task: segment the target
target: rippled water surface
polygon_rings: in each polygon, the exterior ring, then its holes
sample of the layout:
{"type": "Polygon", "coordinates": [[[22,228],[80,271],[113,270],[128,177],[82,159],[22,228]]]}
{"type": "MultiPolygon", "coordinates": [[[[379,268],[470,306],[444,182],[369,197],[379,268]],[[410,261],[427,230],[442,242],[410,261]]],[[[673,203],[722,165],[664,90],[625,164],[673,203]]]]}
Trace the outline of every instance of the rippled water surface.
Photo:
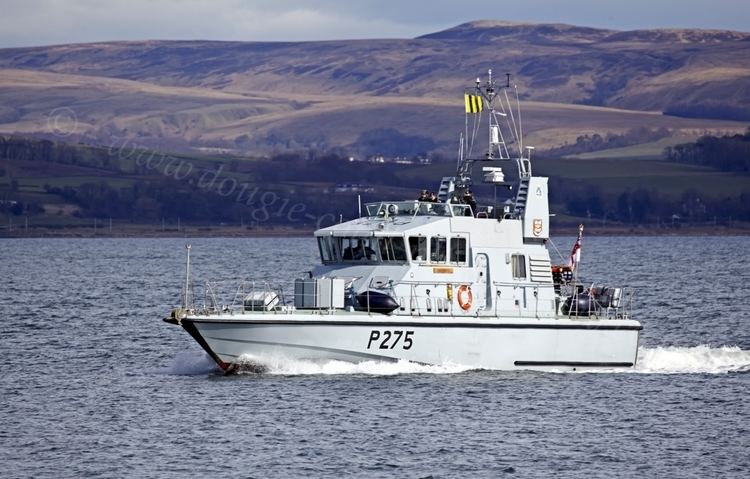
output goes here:
{"type": "MultiPolygon", "coordinates": [[[[161,476],[294,477],[501,477],[748,477],[750,473],[750,331],[747,308],[750,274],[750,238],[633,237],[629,238],[584,238],[583,270],[584,277],[637,288],[636,316],[644,325],[638,369],[625,373],[555,373],[474,371],[458,365],[419,366],[410,364],[277,362],[269,373],[223,377],[185,331],[160,321],[177,302],[184,273],[184,239],[0,240],[1,365],[0,460],[3,477],[161,476]]],[[[318,251],[311,239],[191,239],[196,279],[261,277],[289,280],[312,268],[318,251]]],[[[563,237],[555,241],[563,252],[569,251],[573,239],[563,237]]]]}

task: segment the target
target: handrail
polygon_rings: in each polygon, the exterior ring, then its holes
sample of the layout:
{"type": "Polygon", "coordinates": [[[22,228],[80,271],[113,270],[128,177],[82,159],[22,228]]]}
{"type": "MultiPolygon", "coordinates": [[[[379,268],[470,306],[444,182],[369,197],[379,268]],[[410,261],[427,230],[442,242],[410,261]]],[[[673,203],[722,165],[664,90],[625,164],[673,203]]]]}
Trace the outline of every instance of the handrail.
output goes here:
{"type": "Polygon", "coordinates": [[[629,319],[631,315],[633,300],[635,293],[634,288],[610,288],[613,290],[618,289],[622,292],[619,301],[619,305],[615,306],[609,305],[605,306],[600,300],[594,292],[597,288],[593,285],[586,287],[580,283],[571,283],[566,285],[561,285],[561,292],[560,297],[570,302],[568,312],[566,316],[570,318],[577,317],[591,317],[611,319],[629,319]],[[581,297],[585,298],[586,304],[586,310],[579,310],[580,302],[581,297]],[[563,294],[562,287],[566,288],[566,292],[563,294]],[[570,290],[569,295],[567,290],[570,290]]]}
{"type": "Polygon", "coordinates": [[[466,216],[466,211],[472,209],[469,205],[461,203],[452,203],[432,202],[416,200],[396,200],[392,201],[383,201],[368,203],[364,205],[369,219],[377,219],[395,217],[404,217],[408,216],[412,218],[419,216],[439,216],[443,217],[466,216]],[[389,211],[394,205],[395,207],[394,211],[389,211]],[[405,209],[401,213],[401,208],[405,209]]]}
{"type": "MultiPolygon", "coordinates": [[[[226,296],[220,287],[227,281],[209,281],[204,283],[203,305],[201,309],[193,305],[191,310],[206,314],[233,314],[246,311],[285,312],[294,310],[295,296],[301,294],[294,290],[294,282],[282,282],[242,280],[226,296]]],[[[438,294],[418,293],[417,286],[447,287],[460,285],[460,282],[443,280],[425,282],[413,280],[392,280],[380,285],[370,283],[366,289],[386,291],[400,304],[394,314],[399,316],[427,314],[464,317],[468,315],[481,316],[491,315],[497,317],[504,311],[508,312],[506,301],[515,301],[516,297],[491,297],[486,306],[480,306],[468,313],[458,309],[455,298],[445,291],[438,294]],[[402,288],[399,295],[396,290],[399,285],[408,286],[408,292],[402,288]]],[[[561,285],[560,293],[555,295],[559,305],[569,300],[567,318],[630,319],[634,294],[633,288],[619,288],[622,293],[617,305],[603,304],[600,297],[591,293],[597,288],[574,283],[561,285]],[[579,311],[578,299],[583,295],[589,298],[579,311]]],[[[492,281],[492,294],[500,293],[499,288],[529,288],[534,295],[531,307],[518,307],[518,315],[540,317],[539,302],[539,291],[544,288],[553,288],[553,284],[529,282],[512,282],[492,281]]],[[[322,313],[336,314],[337,310],[331,307],[312,308],[322,313]]],[[[345,297],[352,298],[351,288],[344,291],[345,297]]],[[[369,294],[368,305],[363,305],[368,313],[375,314],[369,307],[369,294]]],[[[558,306],[555,316],[559,317],[562,306],[558,306]]],[[[304,293],[307,298],[316,293],[304,293]]]]}

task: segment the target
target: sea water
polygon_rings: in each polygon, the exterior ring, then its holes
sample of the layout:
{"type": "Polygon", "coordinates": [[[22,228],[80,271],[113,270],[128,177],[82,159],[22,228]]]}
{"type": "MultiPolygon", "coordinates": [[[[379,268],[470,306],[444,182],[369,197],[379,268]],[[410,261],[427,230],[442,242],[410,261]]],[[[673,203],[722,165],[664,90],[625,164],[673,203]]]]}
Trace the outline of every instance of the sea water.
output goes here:
{"type": "MultiPolygon", "coordinates": [[[[193,280],[253,278],[286,281],[303,275],[315,265],[317,248],[312,239],[29,239],[0,241],[0,365],[0,464],[2,477],[198,477],[567,477],[748,477],[750,470],[750,335],[747,295],[750,278],[750,237],[585,237],[580,271],[585,280],[635,287],[634,315],[644,324],[637,367],[627,371],[561,373],[482,371],[458,364],[306,362],[270,358],[268,373],[224,376],[184,330],[160,321],[178,302],[184,278],[185,243],[192,243],[193,280]]],[[[553,243],[566,257],[574,239],[557,237],[553,243]]]]}

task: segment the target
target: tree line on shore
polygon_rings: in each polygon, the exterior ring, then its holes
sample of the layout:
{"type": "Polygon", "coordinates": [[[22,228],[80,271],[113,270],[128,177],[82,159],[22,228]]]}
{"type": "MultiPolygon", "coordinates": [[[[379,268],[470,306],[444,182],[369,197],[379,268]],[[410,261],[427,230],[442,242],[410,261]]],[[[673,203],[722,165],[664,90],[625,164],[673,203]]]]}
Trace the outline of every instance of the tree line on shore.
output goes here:
{"type": "Polygon", "coordinates": [[[704,136],[693,143],[682,144],[667,148],[664,155],[668,161],[709,167],[724,171],[746,173],[750,172],[750,128],[743,134],[728,135],[720,137],[704,136]]]}
{"type": "MultiPolygon", "coordinates": [[[[374,201],[394,193],[402,197],[404,190],[417,192],[435,179],[431,173],[414,174],[414,167],[353,162],[342,152],[289,152],[264,159],[244,160],[237,159],[211,160],[168,155],[158,165],[153,155],[125,156],[118,150],[12,137],[0,137],[0,158],[84,167],[103,174],[102,180],[85,182],[76,186],[45,184],[39,185],[44,192],[76,207],[75,215],[84,218],[113,218],[136,223],[158,223],[165,218],[202,223],[317,226],[336,222],[341,214],[348,219],[358,214],[358,195],[365,201],[374,201]],[[350,188],[336,188],[336,183],[346,183],[350,188]],[[374,191],[359,186],[375,186],[374,191]]],[[[721,217],[750,222],[750,190],[733,197],[705,197],[694,189],[687,189],[678,197],[669,197],[653,189],[642,188],[604,191],[593,182],[571,185],[558,178],[550,178],[550,199],[555,210],[575,217],[630,224],[669,222],[676,216],[683,222],[699,222],[721,217]]],[[[702,138],[695,143],[671,148],[665,152],[665,159],[747,174],[750,157],[750,129],[747,134],[720,138],[702,138]]],[[[45,214],[38,200],[24,199],[17,180],[0,167],[0,211],[16,216],[45,214]]]]}

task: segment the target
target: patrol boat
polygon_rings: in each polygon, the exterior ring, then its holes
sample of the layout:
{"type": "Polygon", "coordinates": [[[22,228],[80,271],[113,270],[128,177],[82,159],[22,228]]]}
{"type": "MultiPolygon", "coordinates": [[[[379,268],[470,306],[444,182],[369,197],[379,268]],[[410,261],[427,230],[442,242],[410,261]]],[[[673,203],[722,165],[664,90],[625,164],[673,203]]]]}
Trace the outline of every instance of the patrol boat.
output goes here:
{"type": "Polygon", "coordinates": [[[506,370],[526,369],[563,370],[634,367],[642,325],[631,317],[632,290],[584,282],[577,277],[583,225],[567,264],[553,265],[548,249],[549,233],[548,178],[532,175],[531,147],[524,147],[517,90],[513,109],[510,77],[501,85],[489,77],[464,91],[466,136],[462,135],[456,176],[442,178],[438,194],[414,200],[369,203],[359,218],[315,231],[321,261],[307,277],[296,279],[287,287],[242,280],[230,305],[217,300],[215,284],[206,283],[202,302],[195,300],[190,287],[190,246],[187,252],[186,278],[181,307],[164,320],[182,326],[227,373],[248,365],[252,370],[274,360],[410,361],[425,364],[455,364],[476,368],[506,370]],[[475,165],[482,165],[482,185],[507,193],[508,199],[501,204],[479,205],[471,194],[475,165]],[[483,136],[488,147],[477,157],[472,152],[483,136]],[[489,127],[487,136],[478,132],[484,124],[489,127]]]}

